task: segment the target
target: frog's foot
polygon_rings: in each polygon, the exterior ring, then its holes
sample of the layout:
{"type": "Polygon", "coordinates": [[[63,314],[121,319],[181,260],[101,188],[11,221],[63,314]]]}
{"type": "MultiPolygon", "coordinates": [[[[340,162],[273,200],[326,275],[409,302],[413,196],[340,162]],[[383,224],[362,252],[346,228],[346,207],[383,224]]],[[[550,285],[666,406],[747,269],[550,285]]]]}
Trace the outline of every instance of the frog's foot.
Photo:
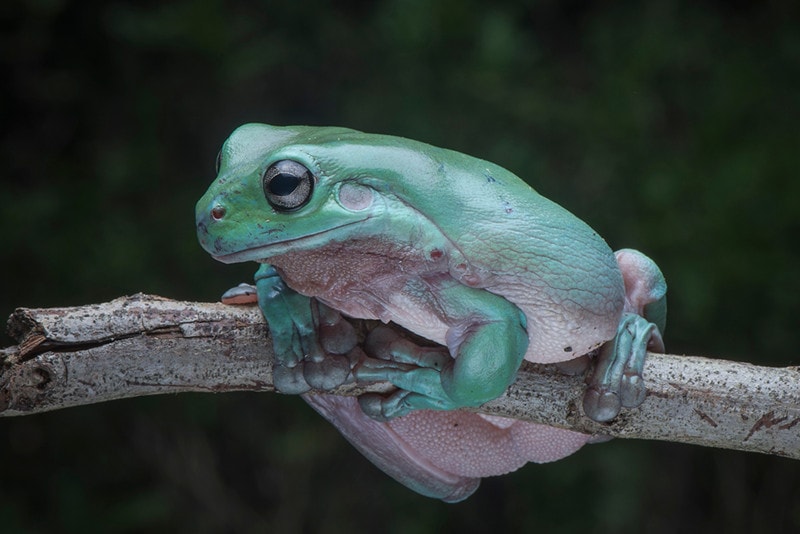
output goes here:
{"type": "Polygon", "coordinates": [[[406,414],[413,410],[427,408],[442,410],[457,408],[456,404],[443,393],[441,386],[441,371],[453,360],[445,347],[428,347],[420,346],[405,338],[389,327],[379,326],[368,335],[364,345],[365,353],[369,356],[361,361],[354,371],[357,381],[362,382],[389,381],[398,388],[387,396],[375,393],[364,394],[359,397],[359,403],[363,412],[375,420],[384,421],[406,414]]]}
{"type": "Polygon", "coordinates": [[[305,393],[311,389],[330,390],[346,382],[350,377],[352,363],[359,358],[360,353],[355,353],[357,340],[353,327],[335,311],[314,299],[299,294],[287,286],[271,266],[263,265],[257,272],[255,278],[259,306],[269,325],[276,359],[273,369],[273,382],[277,391],[289,394],[305,393]]]}
{"type": "Polygon", "coordinates": [[[434,410],[441,411],[458,409],[464,407],[445,396],[432,397],[427,393],[431,390],[426,388],[426,393],[420,393],[399,389],[386,396],[375,393],[363,394],[357,398],[363,412],[376,421],[387,421],[397,417],[406,415],[416,410],[434,410]]]}
{"type": "Polygon", "coordinates": [[[392,362],[400,364],[408,364],[408,368],[417,367],[434,369],[440,371],[452,360],[448,350],[441,346],[426,347],[418,345],[412,341],[401,336],[398,332],[387,326],[379,326],[369,333],[364,344],[364,350],[370,356],[384,362],[392,362]]]}
{"type": "Polygon", "coordinates": [[[472,316],[450,328],[446,334],[447,348],[426,348],[404,339],[388,328],[377,329],[369,336],[365,346],[371,358],[360,363],[354,370],[355,379],[361,382],[388,381],[399,389],[386,397],[371,395],[362,397],[359,403],[366,414],[376,419],[383,420],[405,415],[412,411],[425,409],[448,410],[478,406],[501,395],[513,380],[525,353],[528,340],[521,314],[517,308],[503,300],[495,303],[494,314],[476,318],[472,316]]]}
{"type": "Polygon", "coordinates": [[[615,418],[623,407],[629,408],[637,406],[645,400],[646,389],[642,375],[644,363],[647,351],[663,352],[664,348],[660,332],[655,324],[634,313],[624,313],[616,337],[604,345],[596,358],[594,369],[587,382],[588,387],[583,400],[583,408],[587,416],[598,422],[606,422],[615,418]]]}

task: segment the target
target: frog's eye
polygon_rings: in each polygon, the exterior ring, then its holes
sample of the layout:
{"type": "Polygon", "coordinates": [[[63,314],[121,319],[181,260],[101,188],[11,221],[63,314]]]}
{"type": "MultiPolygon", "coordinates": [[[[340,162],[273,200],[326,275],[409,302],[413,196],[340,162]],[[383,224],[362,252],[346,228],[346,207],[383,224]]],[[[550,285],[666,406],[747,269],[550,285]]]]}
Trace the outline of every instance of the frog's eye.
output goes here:
{"type": "Polygon", "coordinates": [[[309,201],[312,192],[314,179],[312,174],[306,167],[299,163],[291,160],[281,160],[268,167],[263,176],[263,188],[266,199],[273,208],[279,211],[291,211],[299,208],[309,201]]]}
{"type": "Polygon", "coordinates": [[[222,150],[220,150],[217,155],[216,158],[215,168],[216,174],[219,174],[220,169],[222,160],[222,150]]]}

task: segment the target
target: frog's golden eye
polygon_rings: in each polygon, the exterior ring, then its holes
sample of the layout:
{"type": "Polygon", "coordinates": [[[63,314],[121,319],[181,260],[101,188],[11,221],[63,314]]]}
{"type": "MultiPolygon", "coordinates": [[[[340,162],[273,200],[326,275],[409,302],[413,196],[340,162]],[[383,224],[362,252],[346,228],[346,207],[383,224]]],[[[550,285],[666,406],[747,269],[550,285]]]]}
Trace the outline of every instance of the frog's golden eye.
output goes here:
{"type": "Polygon", "coordinates": [[[300,163],[290,160],[281,160],[269,166],[264,173],[262,181],[263,189],[266,199],[273,208],[279,211],[293,211],[307,203],[311,196],[314,180],[312,173],[300,163]]]}
{"type": "Polygon", "coordinates": [[[222,160],[222,150],[220,150],[216,156],[215,169],[216,174],[219,174],[220,169],[222,160]]]}

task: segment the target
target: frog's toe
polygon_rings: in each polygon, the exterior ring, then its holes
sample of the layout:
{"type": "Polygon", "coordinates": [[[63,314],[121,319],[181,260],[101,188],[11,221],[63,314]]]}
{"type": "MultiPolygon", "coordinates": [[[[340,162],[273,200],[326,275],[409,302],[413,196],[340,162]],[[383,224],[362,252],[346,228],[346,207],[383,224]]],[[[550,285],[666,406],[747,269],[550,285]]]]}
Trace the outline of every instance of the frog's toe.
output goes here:
{"type": "Polygon", "coordinates": [[[276,361],[273,370],[273,382],[277,391],[286,394],[300,394],[305,393],[312,389],[323,391],[328,391],[350,381],[352,364],[350,355],[324,354],[315,354],[307,356],[293,365],[289,365],[276,361]]]}
{"type": "Polygon", "coordinates": [[[385,400],[382,395],[375,393],[367,393],[359,396],[358,401],[360,407],[363,413],[372,419],[379,422],[385,422],[390,419],[383,414],[383,404],[385,400]]]}
{"type": "Polygon", "coordinates": [[[320,360],[316,361],[307,361],[303,362],[303,375],[306,381],[312,388],[320,390],[327,391],[344,384],[348,379],[350,375],[350,361],[346,356],[329,354],[320,360]]]}
{"type": "Polygon", "coordinates": [[[300,394],[308,392],[311,388],[305,378],[302,365],[291,367],[280,365],[276,365],[273,369],[273,385],[278,392],[285,394],[300,394]]]}
{"type": "Polygon", "coordinates": [[[354,327],[347,321],[336,311],[318,302],[318,319],[319,323],[318,328],[319,339],[323,349],[327,353],[344,355],[352,351],[358,342],[354,327]]]}
{"type": "Polygon", "coordinates": [[[384,399],[381,406],[382,414],[385,418],[390,419],[408,414],[413,409],[408,402],[415,394],[402,390],[397,390],[384,399]]]}
{"type": "Polygon", "coordinates": [[[615,418],[619,413],[621,409],[621,403],[619,395],[613,391],[603,390],[594,386],[590,386],[585,392],[583,400],[583,408],[586,415],[596,422],[607,422],[615,418]]]}
{"type": "Polygon", "coordinates": [[[646,384],[641,374],[634,371],[630,375],[626,372],[623,377],[620,387],[620,399],[622,406],[628,408],[638,406],[645,401],[646,393],[646,384]]]}
{"type": "Polygon", "coordinates": [[[442,347],[429,347],[421,346],[401,336],[398,332],[386,326],[379,326],[370,332],[365,342],[365,352],[374,358],[404,364],[408,364],[419,367],[441,370],[452,358],[448,350],[442,347]]]}
{"type": "Polygon", "coordinates": [[[256,304],[258,301],[257,289],[253,284],[241,283],[241,284],[224,292],[220,299],[223,304],[232,305],[243,305],[256,304]]]}
{"type": "Polygon", "coordinates": [[[414,406],[413,399],[420,395],[402,390],[396,390],[385,397],[379,394],[364,394],[359,397],[359,404],[366,415],[377,421],[387,421],[391,419],[405,415],[418,408],[414,406]]]}
{"type": "Polygon", "coordinates": [[[292,325],[280,325],[273,322],[270,326],[270,335],[272,336],[275,359],[275,365],[289,368],[293,368],[299,365],[305,359],[305,351],[296,332],[289,328],[292,325]]]}
{"type": "Polygon", "coordinates": [[[357,364],[353,372],[355,378],[358,382],[367,383],[385,381],[390,381],[391,377],[413,370],[414,366],[407,364],[367,357],[365,355],[357,364]]]}

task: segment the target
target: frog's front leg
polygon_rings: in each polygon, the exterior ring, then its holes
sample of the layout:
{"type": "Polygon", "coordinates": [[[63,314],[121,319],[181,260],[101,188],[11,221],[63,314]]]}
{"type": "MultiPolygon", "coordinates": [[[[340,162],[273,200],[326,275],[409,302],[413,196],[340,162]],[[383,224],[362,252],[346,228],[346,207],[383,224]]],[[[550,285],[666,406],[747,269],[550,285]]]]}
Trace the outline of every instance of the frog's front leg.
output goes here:
{"type": "Polygon", "coordinates": [[[271,265],[264,264],[257,271],[255,277],[258,304],[269,325],[275,356],[275,364],[273,370],[273,381],[277,391],[289,394],[300,394],[312,389],[329,390],[347,381],[350,375],[351,363],[347,355],[355,348],[357,341],[353,327],[335,311],[316,300],[302,295],[288,287],[271,265]]]}
{"type": "Polygon", "coordinates": [[[455,283],[428,294],[436,295],[436,304],[447,318],[457,318],[451,321],[445,340],[449,355],[434,349],[418,347],[395,336],[380,334],[381,341],[369,340],[367,353],[383,360],[369,360],[355,369],[355,376],[360,381],[389,381],[399,389],[387,397],[371,394],[360,397],[361,408],[374,419],[385,419],[400,416],[419,409],[447,410],[478,406],[502,394],[514,378],[527,350],[528,342],[525,316],[517,307],[505,299],[486,291],[455,283]]]}
{"type": "Polygon", "coordinates": [[[602,347],[595,361],[595,368],[588,381],[588,386],[583,402],[584,412],[591,418],[599,422],[606,422],[616,417],[622,407],[636,407],[644,401],[646,390],[642,375],[645,358],[647,351],[664,352],[663,335],[666,322],[666,283],[662,274],[654,262],[636,250],[624,249],[615,253],[625,286],[625,306],[616,336],[602,347]]]}

